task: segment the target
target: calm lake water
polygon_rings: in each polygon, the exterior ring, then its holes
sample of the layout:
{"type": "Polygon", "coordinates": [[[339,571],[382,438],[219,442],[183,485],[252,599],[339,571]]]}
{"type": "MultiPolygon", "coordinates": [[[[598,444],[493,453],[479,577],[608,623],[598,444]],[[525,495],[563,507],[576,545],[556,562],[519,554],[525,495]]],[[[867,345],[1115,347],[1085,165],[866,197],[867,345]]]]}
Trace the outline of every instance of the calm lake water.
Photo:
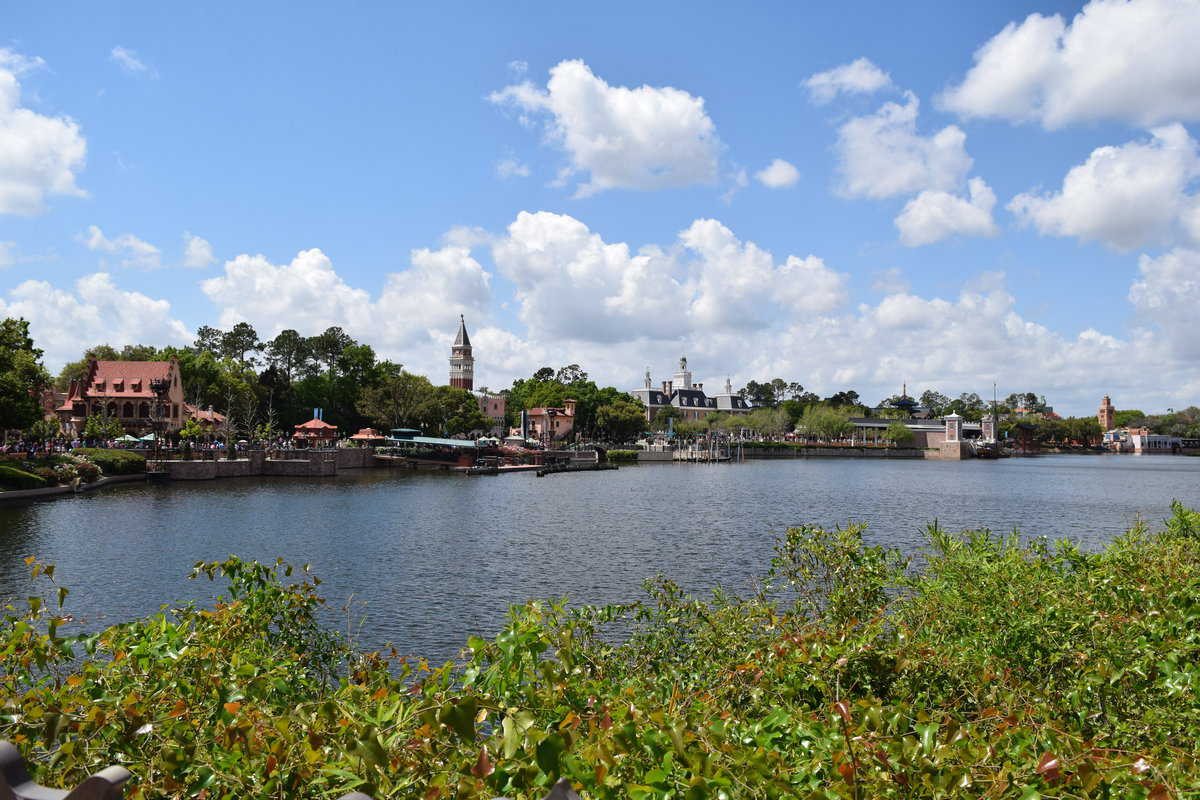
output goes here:
{"type": "Polygon", "coordinates": [[[981,527],[1072,539],[1094,549],[1121,532],[1139,515],[1158,526],[1174,498],[1200,507],[1200,457],[1049,456],[1033,459],[945,462],[830,459],[755,461],[737,465],[651,465],[610,472],[535,477],[532,473],[487,478],[368,469],[318,481],[275,478],[128,486],[31,505],[0,507],[0,603],[27,595],[26,555],[57,564],[59,581],[72,589],[66,608],[90,628],[154,612],[162,605],[211,597],[213,585],[183,579],[193,562],[232,555],[312,564],[333,607],[329,623],[349,627],[364,647],[394,643],[402,652],[441,659],[457,653],[469,633],[494,634],[510,604],[536,597],[570,596],[574,602],[603,603],[637,599],[642,581],[660,571],[692,590],[743,589],[765,571],[775,537],[795,523],[868,522],[868,540],[915,552],[923,545],[922,528],[935,518],[948,528],[981,527]]]}

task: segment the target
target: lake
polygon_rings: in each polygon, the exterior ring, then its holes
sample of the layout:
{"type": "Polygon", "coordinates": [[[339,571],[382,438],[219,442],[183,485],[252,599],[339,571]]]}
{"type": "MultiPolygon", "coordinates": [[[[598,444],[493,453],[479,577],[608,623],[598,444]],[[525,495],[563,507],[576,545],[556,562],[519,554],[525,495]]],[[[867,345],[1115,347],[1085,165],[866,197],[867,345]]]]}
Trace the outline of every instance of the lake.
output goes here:
{"type": "Polygon", "coordinates": [[[239,556],[312,564],[330,601],[329,623],[347,629],[363,647],[394,643],[401,652],[443,660],[458,651],[469,633],[494,634],[508,605],[532,598],[569,595],[573,602],[604,603],[637,599],[642,580],[660,572],[697,592],[719,585],[741,591],[766,570],[774,539],[789,526],[807,522],[831,525],[853,520],[870,524],[867,540],[915,552],[923,545],[922,529],[935,518],[946,528],[981,527],[1073,540],[1095,549],[1127,528],[1140,515],[1156,526],[1168,514],[1172,498],[1200,507],[1200,457],[1046,456],[1037,458],[955,462],[852,459],[766,460],[726,465],[655,465],[538,478],[531,473],[491,477],[367,469],[320,480],[262,478],[167,484],[135,484],[24,506],[0,505],[0,603],[27,595],[26,555],[57,564],[57,578],[72,589],[66,608],[90,629],[154,612],[162,605],[211,597],[213,585],[183,579],[194,561],[239,556]]]}

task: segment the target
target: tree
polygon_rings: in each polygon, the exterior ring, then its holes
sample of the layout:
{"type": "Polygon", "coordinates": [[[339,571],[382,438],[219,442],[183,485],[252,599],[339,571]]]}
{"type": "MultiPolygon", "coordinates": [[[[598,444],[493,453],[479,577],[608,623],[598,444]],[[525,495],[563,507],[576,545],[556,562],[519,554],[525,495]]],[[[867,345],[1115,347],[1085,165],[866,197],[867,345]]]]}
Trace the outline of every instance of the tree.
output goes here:
{"type": "Polygon", "coordinates": [[[28,331],[28,322],[24,319],[5,318],[0,324],[0,430],[25,430],[44,415],[40,401],[41,392],[49,385],[50,379],[41,362],[42,350],[35,348],[28,331]]]}
{"type": "Polygon", "coordinates": [[[679,409],[673,406],[665,406],[657,410],[653,419],[650,424],[653,431],[663,431],[667,430],[669,426],[675,429],[671,424],[671,420],[679,420],[682,415],[679,409]]]}
{"type": "Polygon", "coordinates": [[[469,390],[448,386],[435,387],[431,395],[418,409],[418,414],[426,431],[436,431],[452,436],[477,431],[486,430],[491,423],[480,410],[475,396],[469,390]]]}
{"type": "Polygon", "coordinates": [[[596,428],[609,442],[624,442],[630,440],[645,429],[645,410],[642,404],[630,398],[625,398],[600,406],[596,411],[596,428]]]}
{"type": "Polygon", "coordinates": [[[1114,421],[1115,427],[1121,428],[1132,427],[1140,427],[1145,420],[1147,415],[1142,411],[1134,409],[1126,409],[1122,410],[1117,410],[1114,415],[1114,421]]]}
{"type": "Polygon", "coordinates": [[[82,434],[85,439],[92,440],[98,440],[113,439],[119,437],[123,434],[123,427],[118,419],[105,413],[90,415],[85,418],[82,434]]]}
{"type": "Polygon", "coordinates": [[[849,421],[849,413],[844,408],[820,405],[808,407],[797,426],[797,430],[812,438],[828,441],[843,437],[853,430],[853,426],[849,421]]]}
{"type": "Polygon", "coordinates": [[[550,367],[542,367],[533,374],[532,380],[536,382],[545,382],[552,381],[556,378],[556,373],[554,369],[550,367]]]}
{"type": "Polygon", "coordinates": [[[776,397],[776,392],[771,382],[763,383],[751,380],[739,391],[739,395],[745,399],[752,405],[756,407],[773,407],[777,404],[776,397]]]}
{"type": "Polygon", "coordinates": [[[57,417],[39,419],[33,424],[28,431],[28,435],[31,440],[44,443],[57,439],[61,432],[61,423],[57,417]]]}
{"type": "Polygon", "coordinates": [[[950,398],[943,394],[932,389],[927,389],[921,395],[919,399],[920,405],[925,408],[931,417],[938,417],[943,416],[946,412],[945,410],[950,402],[950,398]]]}
{"type": "Polygon", "coordinates": [[[588,380],[588,374],[581,369],[578,364],[573,364],[560,368],[556,374],[554,379],[561,384],[567,385],[588,380]]]}
{"type": "Polygon", "coordinates": [[[912,442],[915,437],[914,432],[905,424],[897,420],[889,424],[883,435],[886,440],[898,446],[906,445],[912,442]]]}
{"type": "Polygon", "coordinates": [[[826,398],[823,402],[829,406],[840,407],[853,407],[861,404],[859,395],[856,391],[850,390],[845,390],[836,393],[826,398]]]}
{"type": "Polygon", "coordinates": [[[203,437],[206,432],[203,426],[193,417],[189,417],[185,422],[178,433],[179,437],[185,440],[192,441],[203,437]]]}
{"type": "Polygon", "coordinates": [[[215,355],[219,355],[221,351],[224,332],[214,327],[206,325],[202,325],[197,331],[197,335],[193,345],[194,350],[205,351],[215,355]]]}
{"type": "Polygon", "coordinates": [[[269,364],[279,370],[289,386],[307,362],[311,361],[309,342],[296,331],[292,329],[287,329],[282,331],[266,345],[266,352],[269,364]]]}
{"type": "Polygon", "coordinates": [[[427,378],[403,371],[384,380],[378,386],[366,387],[361,392],[357,405],[359,412],[386,431],[403,427],[417,427],[421,424],[420,409],[433,395],[434,388],[427,378]]]}
{"type": "Polygon", "coordinates": [[[231,330],[220,337],[220,352],[222,356],[235,360],[244,368],[255,365],[255,360],[246,354],[260,352],[264,344],[260,341],[254,328],[247,322],[239,322],[231,330]]]}

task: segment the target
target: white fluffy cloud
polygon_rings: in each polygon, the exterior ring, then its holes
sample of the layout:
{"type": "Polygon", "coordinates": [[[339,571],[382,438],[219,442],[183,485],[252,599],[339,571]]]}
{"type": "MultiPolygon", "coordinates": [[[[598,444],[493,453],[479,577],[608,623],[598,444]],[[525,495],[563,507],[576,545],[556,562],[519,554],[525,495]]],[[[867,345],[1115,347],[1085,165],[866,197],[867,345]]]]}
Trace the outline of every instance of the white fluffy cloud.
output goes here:
{"type": "Polygon", "coordinates": [[[1200,158],[1196,143],[1178,123],[1152,130],[1150,140],[1097,148],[1083,164],[1074,167],[1067,173],[1060,191],[1048,194],[1025,193],[1013,198],[1008,207],[1022,222],[1033,225],[1043,234],[1075,237],[1101,242],[1120,250],[1172,241],[1181,229],[1191,229],[1196,223],[1196,196],[1186,194],[1188,187],[1200,174],[1200,158]]]}
{"type": "Polygon", "coordinates": [[[720,144],[714,124],[705,111],[703,99],[676,88],[643,86],[635,88],[612,86],[594,74],[582,60],[563,61],[552,69],[545,91],[528,82],[511,85],[490,95],[491,102],[511,107],[530,117],[548,115],[547,138],[568,153],[571,162],[559,176],[563,182],[573,174],[585,173],[588,180],[577,187],[577,197],[617,188],[649,190],[715,182],[720,144]]]}
{"type": "Polygon", "coordinates": [[[642,338],[702,337],[715,330],[749,330],[762,328],[781,312],[825,313],[845,301],[845,275],[830,270],[818,257],[790,257],[781,264],[752,242],[742,242],[725,226],[713,219],[697,220],[680,233],[675,246],[645,245],[635,253],[627,243],[607,243],[578,219],[548,212],[521,212],[493,248],[493,257],[502,275],[514,284],[519,316],[535,338],[602,343],[630,342],[642,338]]]}
{"type": "Polygon", "coordinates": [[[836,146],[841,176],[841,191],[848,196],[883,198],[929,190],[952,191],[960,186],[973,163],[965,148],[966,135],[958,126],[950,125],[930,136],[919,135],[916,126],[920,102],[912,92],[905,92],[905,103],[886,102],[876,113],[851,119],[840,127],[836,146]]]}
{"type": "Polygon", "coordinates": [[[815,74],[804,82],[814,103],[821,104],[829,103],[840,93],[871,93],[890,87],[892,83],[889,75],[864,56],[856,60],[827,71],[815,74]]]}
{"type": "Polygon", "coordinates": [[[794,165],[782,159],[776,158],[766,167],[755,174],[755,178],[762,184],[768,188],[775,189],[788,188],[795,185],[799,181],[800,173],[794,165]]]}
{"type": "Polygon", "coordinates": [[[341,326],[351,335],[374,346],[380,354],[437,374],[432,355],[431,342],[449,342],[459,313],[483,317],[490,297],[490,275],[472,258],[467,247],[448,246],[436,251],[421,249],[412,251],[410,269],[389,275],[377,300],[365,290],[351,286],[336,272],[330,259],[319,248],[302,251],[288,264],[274,265],[264,256],[240,255],[224,264],[224,274],[200,282],[203,293],[220,308],[220,325],[228,327],[240,321],[250,321],[262,336],[270,337],[289,327],[310,336],[332,326],[341,326]],[[410,348],[426,346],[415,358],[410,348]]]}
{"type": "Polygon", "coordinates": [[[45,351],[45,363],[53,371],[69,360],[78,359],[85,347],[107,342],[119,348],[125,344],[186,345],[192,341],[193,335],[184,324],[172,316],[170,303],[162,299],[154,299],[139,292],[119,289],[109,274],[100,272],[76,280],[73,291],[57,288],[44,281],[28,280],[18,285],[0,300],[0,316],[23,317],[30,321],[31,334],[37,345],[45,351]]]}
{"type": "Polygon", "coordinates": [[[1155,258],[1143,255],[1139,261],[1140,279],[1130,287],[1129,298],[1135,309],[1149,325],[1159,325],[1177,357],[1194,363],[1200,356],[1200,314],[1196,313],[1200,305],[1200,251],[1189,249],[1175,249],[1155,258]]]}
{"type": "Polygon", "coordinates": [[[98,226],[92,225],[81,238],[90,250],[120,256],[120,266],[142,269],[156,269],[161,266],[161,251],[155,246],[129,233],[122,234],[114,238],[108,238],[98,226]]]}
{"type": "Polygon", "coordinates": [[[199,269],[206,267],[215,261],[211,244],[206,240],[189,232],[184,232],[183,237],[184,246],[183,265],[188,268],[199,269]]]}
{"type": "Polygon", "coordinates": [[[931,244],[953,235],[992,236],[999,232],[991,216],[996,200],[995,194],[981,177],[968,180],[968,198],[942,191],[928,190],[922,192],[908,202],[902,212],[894,221],[901,234],[901,240],[905,245],[913,247],[931,244]]]}
{"type": "Polygon", "coordinates": [[[940,100],[946,108],[967,116],[1004,118],[1016,121],[1036,120],[1049,129],[1075,122],[1114,118],[1145,126],[1173,120],[1200,120],[1200,71],[1197,67],[1196,43],[1200,41],[1200,5],[1193,0],[1092,0],[1068,25],[1060,15],[1048,17],[1033,13],[1019,24],[1010,23],[975,53],[975,63],[960,84],[949,89],[940,100]]]}
{"type": "Polygon", "coordinates": [[[41,59],[26,57],[0,47],[0,213],[35,214],[43,210],[47,195],[83,196],[84,192],[75,183],[76,175],[83,167],[86,154],[86,143],[75,122],[65,117],[47,117],[20,106],[20,75],[43,64],[41,59]]]}

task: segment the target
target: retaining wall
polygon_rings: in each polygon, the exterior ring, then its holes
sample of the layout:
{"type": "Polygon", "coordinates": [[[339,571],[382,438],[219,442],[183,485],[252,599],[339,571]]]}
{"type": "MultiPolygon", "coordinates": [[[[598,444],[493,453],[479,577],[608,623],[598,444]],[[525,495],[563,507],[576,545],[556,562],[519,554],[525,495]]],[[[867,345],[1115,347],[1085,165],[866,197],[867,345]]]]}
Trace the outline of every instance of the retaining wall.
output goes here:
{"type": "Polygon", "coordinates": [[[925,451],[917,448],[832,447],[808,446],[804,447],[743,448],[742,452],[745,459],[831,457],[909,459],[921,459],[925,457],[925,451]]]}

